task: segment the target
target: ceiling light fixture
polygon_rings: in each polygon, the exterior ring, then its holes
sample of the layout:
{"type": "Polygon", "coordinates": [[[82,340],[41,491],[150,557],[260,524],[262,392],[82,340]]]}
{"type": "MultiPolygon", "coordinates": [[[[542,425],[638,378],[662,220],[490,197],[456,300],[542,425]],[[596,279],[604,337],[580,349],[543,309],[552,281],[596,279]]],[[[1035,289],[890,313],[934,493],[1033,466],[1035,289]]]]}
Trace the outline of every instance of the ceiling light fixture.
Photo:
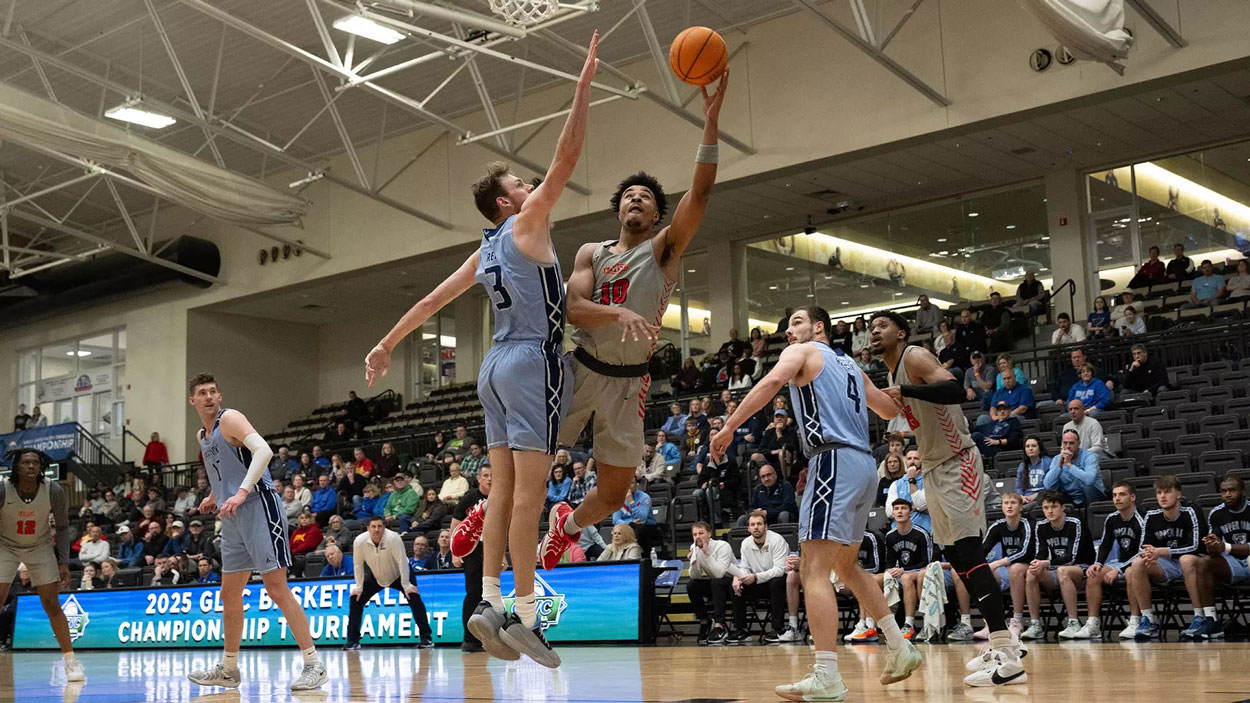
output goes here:
{"type": "Polygon", "coordinates": [[[66,352],[66,356],[75,357],[73,356],[82,357],[91,356],[93,352],[86,350],[78,350],[76,351],[72,350],[66,352]]]}
{"type": "Polygon", "coordinates": [[[969,212],[967,217],[978,217],[980,213],[976,212],[969,212]]]}
{"type": "Polygon", "coordinates": [[[1011,230],[1016,228],[1016,225],[1012,224],[1013,225],[1008,225],[1007,224],[1006,229],[1011,230]]]}
{"type": "Polygon", "coordinates": [[[947,241],[947,238],[943,237],[941,238],[937,238],[936,241],[940,243],[943,243],[947,241]]]}
{"type": "Polygon", "coordinates": [[[108,110],[104,114],[108,118],[156,129],[162,129],[177,123],[173,117],[136,107],[141,104],[140,98],[132,98],[121,104],[108,110]]]}
{"type": "Polygon", "coordinates": [[[333,21],[334,28],[387,45],[395,44],[406,36],[399,32],[360,15],[348,15],[333,21]]]}
{"type": "Polygon", "coordinates": [[[785,270],[788,271],[794,271],[796,267],[790,266],[789,267],[785,267],[785,270]]]}

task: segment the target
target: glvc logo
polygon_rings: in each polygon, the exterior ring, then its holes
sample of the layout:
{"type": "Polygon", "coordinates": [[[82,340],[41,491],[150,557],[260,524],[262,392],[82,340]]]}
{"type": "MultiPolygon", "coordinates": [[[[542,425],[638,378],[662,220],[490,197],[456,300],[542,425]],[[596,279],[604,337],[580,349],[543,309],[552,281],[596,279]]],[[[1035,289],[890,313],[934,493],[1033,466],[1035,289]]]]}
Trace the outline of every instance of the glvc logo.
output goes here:
{"type": "MultiPolygon", "coordinates": [[[[535,603],[538,621],[542,630],[559,625],[560,615],[567,607],[567,603],[563,594],[558,593],[544,580],[535,573],[535,603]]],[[[505,610],[510,612],[515,610],[516,593],[515,588],[503,598],[505,610]]]]}
{"type": "Polygon", "coordinates": [[[75,641],[84,635],[85,631],[90,619],[89,614],[82,607],[74,595],[69,595],[67,599],[62,603],[62,608],[67,620],[71,641],[75,641]]]}

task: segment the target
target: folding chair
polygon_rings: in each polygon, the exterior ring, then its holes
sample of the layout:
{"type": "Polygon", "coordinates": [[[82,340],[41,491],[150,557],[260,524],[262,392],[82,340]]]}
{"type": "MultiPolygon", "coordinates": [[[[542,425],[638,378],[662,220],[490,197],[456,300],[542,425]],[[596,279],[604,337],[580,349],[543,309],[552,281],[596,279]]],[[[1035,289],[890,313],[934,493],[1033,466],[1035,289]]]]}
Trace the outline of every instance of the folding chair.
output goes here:
{"type": "Polygon", "coordinates": [[[662,569],[654,581],[656,613],[656,625],[655,630],[657,637],[661,634],[661,628],[667,625],[669,641],[676,643],[681,641],[682,634],[676,627],[670,616],[673,603],[673,593],[680,579],[684,565],[683,561],[675,559],[662,561],[659,565],[662,569]]]}

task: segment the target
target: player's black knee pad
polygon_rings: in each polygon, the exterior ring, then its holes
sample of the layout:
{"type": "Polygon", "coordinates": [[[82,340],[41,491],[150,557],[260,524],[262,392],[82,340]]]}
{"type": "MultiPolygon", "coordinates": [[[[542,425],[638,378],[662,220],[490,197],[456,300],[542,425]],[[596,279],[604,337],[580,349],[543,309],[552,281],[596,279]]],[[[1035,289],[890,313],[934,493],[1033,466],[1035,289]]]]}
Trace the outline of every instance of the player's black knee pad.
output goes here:
{"type": "Polygon", "coordinates": [[[985,552],[981,540],[976,537],[967,537],[957,541],[952,545],[944,549],[944,554],[946,559],[963,579],[967,580],[974,569],[986,566],[985,552]]]}

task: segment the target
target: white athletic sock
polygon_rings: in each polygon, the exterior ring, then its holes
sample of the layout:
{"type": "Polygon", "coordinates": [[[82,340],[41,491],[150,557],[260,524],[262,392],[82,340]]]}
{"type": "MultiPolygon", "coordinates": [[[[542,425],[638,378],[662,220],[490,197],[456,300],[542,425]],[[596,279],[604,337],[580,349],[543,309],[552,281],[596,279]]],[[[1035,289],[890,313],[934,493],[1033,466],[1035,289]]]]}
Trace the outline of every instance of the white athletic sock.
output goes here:
{"type": "Polygon", "coordinates": [[[1013,652],[1017,652],[1016,643],[1012,634],[1009,630],[991,632],[989,640],[989,648],[999,650],[1007,650],[1013,652]]]}
{"type": "Polygon", "coordinates": [[[971,614],[961,614],[960,619],[961,624],[971,627],[972,622],[971,621],[971,614]]]}
{"type": "Polygon", "coordinates": [[[1214,606],[1202,608],[1202,613],[1205,617],[1214,618],[1216,617],[1216,609],[1214,606]]]}
{"type": "Polygon", "coordinates": [[[71,651],[62,653],[63,659],[66,664],[69,664],[76,661],[76,657],[75,652],[71,651]]]}
{"type": "Polygon", "coordinates": [[[791,629],[797,630],[799,626],[799,620],[798,616],[788,616],[788,622],[791,629]]]}
{"type": "Polygon", "coordinates": [[[1024,616],[1023,613],[1019,612],[1013,612],[1013,618],[1022,622],[1023,624],[1024,620],[1024,616]]]}
{"type": "Polygon", "coordinates": [[[534,592],[526,595],[518,595],[515,600],[514,611],[526,628],[533,629],[537,622],[535,599],[534,592]]]}
{"type": "Polygon", "coordinates": [[[502,597],[499,577],[483,577],[482,591],[484,600],[490,603],[495,611],[502,614],[505,610],[502,597]]]}
{"type": "Polygon", "coordinates": [[[914,627],[915,616],[905,616],[905,625],[909,627],[914,627]]]}
{"type": "Polygon", "coordinates": [[[1128,625],[1134,627],[1140,624],[1141,615],[1131,615],[1128,621],[1128,625]]]}
{"type": "Polygon", "coordinates": [[[880,632],[885,638],[889,650],[896,650],[902,647],[905,640],[898,625],[896,620],[892,617],[888,617],[883,620],[879,626],[880,632]]]}
{"type": "Polygon", "coordinates": [[[1099,616],[1088,616],[1086,623],[1087,626],[1098,627],[1100,626],[1100,620],[1099,616]]]}
{"type": "Polygon", "coordinates": [[[863,621],[867,628],[872,629],[876,627],[876,623],[873,618],[869,617],[863,621]]]}
{"type": "Polygon", "coordinates": [[[836,651],[825,651],[817,650],[815,653],[816,664],[822,666],[830,676],[838,676],[838,656],[836,651]]]}
{"type": "Polygon", "coordinates": [[[1143,608],[1141,614],[1142,618],[1148,618],[1153,619],[1153,612],[1151,608],[1143,608]]]}
{"type": "Polygon", "coordinates": [[[575,522],[575,515],[571,513],[566,519],[564,529],[565,534],[571,536],[579,532],[582,528],[575,522]]]}
{"type": "Polygon", "coordinates": [[[223,651],[221,664],[223,669],[228,672],[238,671],[237,663],[238,651],[233,652],[223,651]]]}
{"type": "Polygon", "coordinates": [[[315,664],[319,662],[319,659],[317,654],[315,645],[314,645],[306,649],[301,650],[304,665],[307,666],[315,664]]]}

